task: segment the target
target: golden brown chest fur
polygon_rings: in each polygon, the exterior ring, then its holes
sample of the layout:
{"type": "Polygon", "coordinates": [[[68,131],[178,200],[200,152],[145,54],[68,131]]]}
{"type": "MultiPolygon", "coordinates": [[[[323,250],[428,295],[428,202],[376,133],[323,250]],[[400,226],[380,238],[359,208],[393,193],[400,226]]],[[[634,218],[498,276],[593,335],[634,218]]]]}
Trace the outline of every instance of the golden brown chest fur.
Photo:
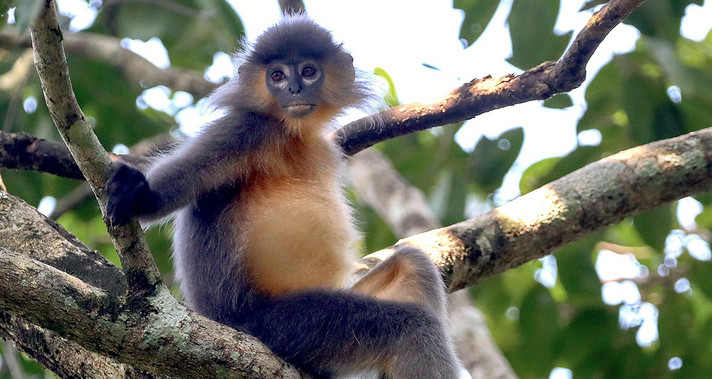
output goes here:
{"type": "Polygon", "coordinates": [[[349,209],[341,192],[338,172],[340,164],[336,151],[320,136],[314,136],[319,139],[305,142],[300,138],[294,137],[281,146],[274,146],[253,156],[251,166],[256,168],[249,175],[247,184],[238,197],[239,240],[243,241],[242,262],[247,268],[257,288],[268,294],[279,294],[310,287],[338,288],[342,286],[352,262],[350,251],[356,235],[349,209]]]}

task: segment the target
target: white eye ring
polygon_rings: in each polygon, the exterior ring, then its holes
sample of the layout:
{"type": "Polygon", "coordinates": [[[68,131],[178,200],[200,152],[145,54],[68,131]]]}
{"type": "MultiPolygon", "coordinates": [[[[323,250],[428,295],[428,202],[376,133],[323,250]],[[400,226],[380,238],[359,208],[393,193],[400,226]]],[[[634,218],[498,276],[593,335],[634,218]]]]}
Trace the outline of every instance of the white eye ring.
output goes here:
{"type": "Polygon", "coordinates": [[[309,78],[313,77],[318,74],[317,73],[318,71],[316,67],[309,65],[303,68],[301,72],[302,77],[309,78]]]}

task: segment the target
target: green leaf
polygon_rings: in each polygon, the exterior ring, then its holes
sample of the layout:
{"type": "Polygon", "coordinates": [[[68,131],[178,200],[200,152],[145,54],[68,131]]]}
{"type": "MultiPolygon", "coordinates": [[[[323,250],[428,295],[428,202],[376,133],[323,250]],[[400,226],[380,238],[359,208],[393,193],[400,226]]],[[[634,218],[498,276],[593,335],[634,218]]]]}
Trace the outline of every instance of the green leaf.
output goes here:
{"type": "Polygon", "coordinates": [[[573,102],[569,94],[558,94],[544,101],[543,105],[548,108],[556,109],[560,109],[567,108],[573,106],[573,102]]]}
{"type": "Polygon", "coordinates": [[[600,370],[600,363],[596,365],[597,357],[609,350],[618,332],[618,325],[617,314],[604,307],[600,306],[583,310],[576,315],[564,331],[560,334],[561,339],[555,348],[559,357],[570,365],[579,367],[583,364],[592,365],[587,369],[595,372],[600,370]]]}
{"type": "Polygon", "coordinates": [[[529,192],[584,166],[589,163],[600,159],[600,148],[595,146],[582,146],[577,148],[566,156],[545,159],[532,165],[525,170],[520,181],[520,192],[524,194],[529,192]]]}
{"type": "Polygon", "coordinates": [[[212,9],[213,15],[219,22],[221,29],[228,33],[227,35],[237,39],[244,34],[244,27],[240,18],[228,1],[222,0],[204,0],[203,3],[208,9],[212,9]]]}
{"type": "Polygon", "coordinates": [[[585,98],[587,105],[587,109],[577,125],[577,132],[592,129],[598,129],[602,135],[602,141],[600,145],[601,151],[609,154],[617,152],[631,145],[625,131],[628,125],[628,119],[623,109],[621,84],[623,76],[623,69],[616,58],[604,66],[593,79],[586,89],[585,98]]]}
{"type": "Polygon", "coordinates": [[[572,31],[560,37],[553,32],[559,10],[559,0],[515,0],[508,18],[508,23],[511,35],[513,55],[508,61],[519,68],[526,69],[533,67],[545,61],[556,61],[563,53],[571,38],[572,31]]]}
{"type": "Polygon", "coordinates": [[[620,58],[627,69],[624,73],[622,86],[623,92],[622,102],[631,127],[630,131],[635,144],[645,144],[656,140],[674,137],[686,132],[682,114],[678,106],[672,102],[667,93],[667,87],[658,66],[651,64],[650,56],[643,52],[635,52],[620,58]]]}
{"type": "Polygon", "coordinates": [[[39,13],[45,1],[41,0],[21,0],[17,5],[15,11],[15,15],[16,25],[20,33],[24,33],[28,29],[30,25],[35,19],[39,13]]]}
{"type": "Polygon", "coordinates": [[[390,76],[385,69],[378,67],[374,69],[374,74],[378,76],[383,78],[387,82],[388,86],[388,90],[384,98],[387,106],[392,108],[400,104],[394,82],[390,76]]]}
{"type": "Polygon", "coordinates": [[[712,300],[712,262],[708,261],[696,261],[696,260],[692,262],[692,276],[694,284],[700,289],[709,300],[712,300]]]}
{"type": "Polygon", "coordinates": [[[507,131],[494,139],[490,139],[486,137],[481,138],[468,158],[467,171],[470,178],[474,183],[484,191],[489,192],[493,192],[501,186],[504,177],[509,170],[519,154],[523,143],[524,135],[522,127],[518,127],[507,131]]]}
{"type": "Polygon", "coordinates": [[[214,54],[219,51],[231,53],[237,50],[239,38],[244,34],[242,22],[229,4],[221,0],[181,0],[169,2],[122,2],[107,6],[100,14],[91,30],[97,32],[104,32],[145,41],[158,36],[167,50],[171,63],[182,68],[201,70],[212,64],[214,54]]]}
{"type": "Polygon", "coordinates": [[[601,297],[601,282],[596,272],[592,255],[595,245],[601,239],[601,234],[594,234],[562,248],[555,253],[557,264],[558,277],[564,288],[568,296],[568,301],[578,305],[595,306],[602,306],[603,304],[601,297]]]}
{"type": "Polygon", "coordinates": [[[102,143],[109,151],[117,142],[129,146],[145,138],[168,131],[170,124],[162,120],[156,120],[146,116],[146,112],[140,111],[136,106],[136,98],[141,92],[141,88],[135,83],[127,82],[122,73],[103,62],[81,59],[69,56],[68,61],[74,89],[79,104],[87,117],[95,120],[96,126],[94,130],[102,143]]]}
{"type": "Polygon", "coordinates": [[[491,19],[500,3],[500,0],[454,0],[454,8],[460,9],[464,11],[465,17],[462,24],[460,32],[460,38],[466,40],[469,45],[473,44],[482,33],[491,19]]]}
{"type": "Polygon", "coordinates": [[[3,181],[7,188],[7,192],[16,195],[32,206],[37,207],[42,197],[45,196],[45,192],[42,187],[42,174],[37,172],[9,170],[4,169],[2,172],[3,181]]]}
{"type": "Polygon", "coordinates": [[[664,301],[659,304],[658,327],[661,347],[673,354],[679,354],[679,352],[687,350],[690,336],[694,335],[695,316],[693,307],[688,294],[678,294],[669,290],[665,292],[664,301]]]}
{"type": "Polygon", "coordinates": [[[685,13],[685,9],[688,5],[693,4],[702,5],[703,0],[648,0],[643,4],[625,20],[625,22],[636,27],[642,34],[663,38],[672,41],[676,41],[680,35],[680,30],[681,18],[685,13]]]}
{"type": "Polygon", "coordinates": [[[520,348],[521,359],[526,359],[527,368],[528,372],[538,377],[546,377],[554,366],[553,350],[559,330],[559,314],[554,300],[547,289],[540,285],[533,287],[524,297],[520,310],[520,332],[522,336],[522,344],[520,348]]]}
{"type": "MultiPolygon", "coordinates": [[[[605,232],[605,240],[609,242],[623,246],[645,246],[646,244],[630,220],[626,219],[608,228],[605,232]]],[[[646,264],[640,255],[636,255],[636,257],[641,263],[646,264]]],[[[644,257],[649,261],[651,258],[644,257]]]]}
{"type": "Polygon", "coordinates": [[[663,251],[665,245],[665,241],[673,226],[675,218],[672,205],[666,204],[641,213],[633,217],[633,225],[645,243],[658,251],[663,251]]]}

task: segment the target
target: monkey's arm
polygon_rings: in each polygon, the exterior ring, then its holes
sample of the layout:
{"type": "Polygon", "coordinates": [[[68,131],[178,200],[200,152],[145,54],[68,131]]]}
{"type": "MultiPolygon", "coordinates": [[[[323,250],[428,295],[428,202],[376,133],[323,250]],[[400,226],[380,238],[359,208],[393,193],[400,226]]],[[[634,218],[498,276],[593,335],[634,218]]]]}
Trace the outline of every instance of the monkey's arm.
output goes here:
{"type": "Polygon", "coordinates": [[[247,157],[262,145],[269,134],[259,130],[259,126],[264,124],[263,117],[234,111],[217,120],[200,135],[184,144],[171,153],[157,159],[148,169],[145,175],[132,166],[116,162],[112,164],[112,171],[107,184],[109,199],[107,206],[107,216],[113,224],[126,224],[132,216],[138,216],[145,220],[153,220],[164,216],[195,201],[202,194],[226,185],[235,183],[244,173],[247,157]]]}

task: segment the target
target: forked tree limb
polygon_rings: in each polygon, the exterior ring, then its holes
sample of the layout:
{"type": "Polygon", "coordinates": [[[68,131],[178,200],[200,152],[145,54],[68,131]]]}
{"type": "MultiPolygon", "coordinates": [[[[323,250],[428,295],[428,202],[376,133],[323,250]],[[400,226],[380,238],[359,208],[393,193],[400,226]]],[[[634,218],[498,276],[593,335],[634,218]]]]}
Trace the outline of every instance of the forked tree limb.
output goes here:
{"type": "Polygon", "coordinates": [[[638,7],[645,0],[611,0],[592,16],[587,25],[581,30],[568,50],[558,62],[545,62],[519,75],[507,75],[497,79],[489,77],[473,80],[454,90],[444,98],[427,104],[417,103],[402,105],[356,120],[333,132],[330,137],[340,145],[347,155],[351,155],[377,143],[400,136],[442,125],[455,123],[470,119],[489,111],[534,100],[544,100],[556,94],[570,91],[578,87],[585,79],[587,62],[609,32],[638,7]]]}
{"type": "MultiPolygon", "coordinates": [[[[48,0],[43,5],[36,20],[31,26],[31,37],[34,54],[34,60],[47,106],[54,123],[86,180],[90,185],[102,209],[106,201],[104,187],[111,159],[98,140],[77,102],[72,86],[62,43],[63,35],[58,24],[55,1],[48,0]]],[[[137,292],[160,286],[161,276],[151,254],[138,222],[135,220],[127,225],[119,226],[107,225],[126,273],[129,285],[144,288],[136,288],[137,292]]]]}
{"type": "Polygon", "coordinates": [[[274,355],[256,339],[194,313],[179,304],[163,286],[153,294],[131,293],[126,283],[124,272],[96,252],[90,250],[61,226],[43,216],[33,207],[11,195],[0,191],[0,313],[0,337],[13,339],[26,352],[60,373],[86,353],[88,359],[97,359],[90,351],[112,358],[99,363],[100,369],[130,377],[139,376],[144,371],[182,377],[218,377],[222,373],[251,378],[279,377],[298,378],[296,370],[274,355]],[[64,346],[64,356],[54,356],[50,346],[64,346]],[[51,345],[44,345],[43,338],[51,345]],[[46,336],[43,331],[52,332],[46,336]]]}

